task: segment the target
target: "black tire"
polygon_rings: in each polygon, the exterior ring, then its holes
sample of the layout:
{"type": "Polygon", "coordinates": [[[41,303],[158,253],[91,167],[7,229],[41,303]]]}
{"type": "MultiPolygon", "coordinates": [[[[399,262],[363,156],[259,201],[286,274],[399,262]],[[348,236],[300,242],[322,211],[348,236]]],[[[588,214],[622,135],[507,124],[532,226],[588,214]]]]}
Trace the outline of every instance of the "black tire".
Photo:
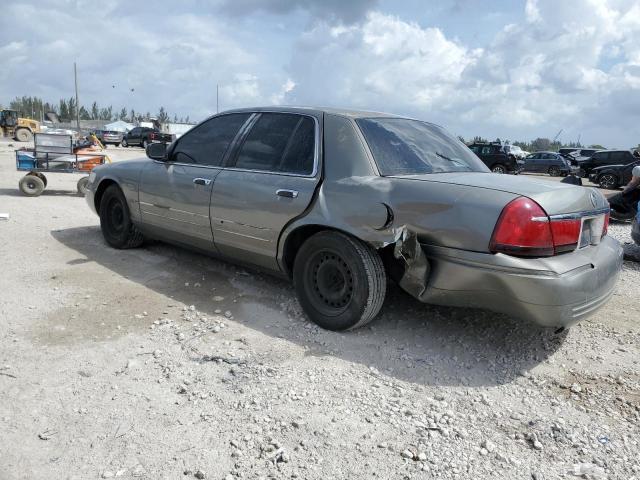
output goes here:
{"type": "Polygon", "coordinates": [[[121,146],[125,148],[128,147],[128,143],[126,139],[123,139],[121,142],[121,146]]]}
{"type": "Polygon", "coordinates": [[[41,195],[45,189],[45,184],[43,180],[38,176],[31,174],[26,174],[19,182],[19,188],[24,195],[32,197],[36,197],[41,195]]]}
{"type": "Polygon", "coordinates": [[[100,224],[102,232],[106,242],[113,248],[122,249],[134,248],[140,246],[144,240],[143,236],[131,221],[130,215],[126,200],[120,188],[116,185],[110,185],[105,191],[101,199],[99,207],[100,224]]]}
{"type": "Polygon", "coordinates": [[[294,284],[298,298],[303,309],[310,319],[319,326],[328,330],[341,331],[358,328],[368,323],[375,318],[383,304],[386,292],[386,273],[381,259],[377,252],[363,242],[338,232],[324,231],[312,236],[303,244],[296,256],[293,271],[294,284]]]}
{"type": "Polygon", "coordinates": [[[30,175],[34,175],[38,177],[43,181],[46,190],[47,184],[47,179],[45,175],[43,173],[39,172],[31,172],[30,175]]]}
{"type": "Polygon", "coordinates": [[[501,174],[505,174],[507,173],[507,169],[504,165],[500,164],[496,164],[492,166],[491,171],[494,173],[501,174]]]}
{"type": "Polygon", "coordinates": [[[86,195],[88,187],[89,177],[85,176],[85,177],[80,178],[77,183],[77,187],[78,193],[82,195],[82,196],[86,195]]]}
{"type": "Polygon", "coordinates": [[[607,189],[616,189],[618,186],[618,180],[616,176],[612,174],[606,173],[598,176],[598,184],[600,188],[607,189]]]}
{"type": "Polygon", "coordinates": [[[29,129],[25,128],[18,128],[15,132],[15,139],[20,142],[29,142],[33,140],[33,134],[29,129]]]}
{"type": "Polygon", "coordinates": [[[560,176],[560,172],[561,174],[559,167],[555,166],[551,166],[548,171],[549,175],[553,177],[555,177],[560,176]]]}

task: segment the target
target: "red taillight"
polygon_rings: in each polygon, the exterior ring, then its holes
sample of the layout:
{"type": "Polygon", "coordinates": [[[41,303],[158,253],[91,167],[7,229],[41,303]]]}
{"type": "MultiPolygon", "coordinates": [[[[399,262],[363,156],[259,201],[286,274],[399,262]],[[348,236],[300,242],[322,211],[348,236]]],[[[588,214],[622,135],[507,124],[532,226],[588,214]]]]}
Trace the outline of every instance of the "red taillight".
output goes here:
{"type": "MultiPolygon", "coordinates": [[[[503,253],[516,256],[550,256],[561,253],[574,250],[578,247],[582,225],[582,218],[558,219],[550,219],[540,205],[525,196],[512,201],[504,208],[496,225],[491,241],[490,248],[493,253],[503,253]]],[[[608,221],[608,215],[605,220],[605,232],[608,221]]]]}
{"type": "Polygon", "coordinates": [[[502,253],[520,256],[550,256],[555,254],[554,243],[549,219],[546,213],[535,201],[525,197],[520,197],[509,203],[503,210],[494,230],[490,244],[490,248],[493,253],[502,253]]]}
{"type": "Polygon", "coordinates": [[[602,235],[604,237],[608,232],[608,228],[610,219],[610,215],[608,212],[605,216],[602,235]]]}
{"type": "Polygon", "coordinates": [[[581,218],[576,219],[558,220],[551,220],[550,225],[555,249],[555,253],[559,253],[574,250],[578,245],[582,223],[581,218]]]}

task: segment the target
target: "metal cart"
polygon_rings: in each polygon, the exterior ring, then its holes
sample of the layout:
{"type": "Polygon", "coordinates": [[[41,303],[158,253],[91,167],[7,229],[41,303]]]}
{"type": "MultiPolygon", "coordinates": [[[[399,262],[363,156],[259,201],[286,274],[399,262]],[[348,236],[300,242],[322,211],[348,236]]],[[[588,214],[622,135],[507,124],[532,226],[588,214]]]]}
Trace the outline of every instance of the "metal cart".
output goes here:
{"type": "Polygon", "coordinates": [[[86,174],[77,181],[77,189],[80,194],[84,195],[86,191],[88,182],[88,174],[97,166],[110,161],[109,157],[100,150],[94,150],[92,146],[74,148],[71,135],[64,135],[40,133],[35,133],[34,149],[23,148],[16,150],[16,166],[18,171],[24,171],[28,172],[19,182],[19,188],[22,193],[28,196],[40,196],[47,186],[47,179],[43,172],[56,173],[75,173],[86,174]]]}

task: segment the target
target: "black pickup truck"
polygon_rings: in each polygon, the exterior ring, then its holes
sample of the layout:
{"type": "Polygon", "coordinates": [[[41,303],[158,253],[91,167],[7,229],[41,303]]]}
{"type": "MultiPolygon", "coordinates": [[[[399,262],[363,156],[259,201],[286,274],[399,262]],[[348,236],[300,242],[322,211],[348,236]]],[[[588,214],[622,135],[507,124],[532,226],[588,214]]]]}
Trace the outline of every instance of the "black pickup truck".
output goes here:
{"type": "Polygon", "coordinates": [[[140,146],[144,148],[149,144],[154,142],[169,143],[174,139],[172,135],[163,133],[156,129],[147,127],[136,127],[124,134],[120,145],[124,147],[135,146],[140,146]]]}

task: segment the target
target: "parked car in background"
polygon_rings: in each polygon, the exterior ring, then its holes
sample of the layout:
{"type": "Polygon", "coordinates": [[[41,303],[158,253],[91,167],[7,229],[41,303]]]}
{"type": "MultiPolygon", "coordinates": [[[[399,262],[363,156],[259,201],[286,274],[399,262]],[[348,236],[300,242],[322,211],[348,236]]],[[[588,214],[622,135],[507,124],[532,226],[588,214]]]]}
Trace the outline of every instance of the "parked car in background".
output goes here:
{"type": "Polygon", "coordinates": [[[123,133],[121,132],[110,130],[96,130],[92,132],[104,146],[113,145],[118,146],[121,144],[123,137],[123,133]]]}
{"type": "Polygon", "coordinates": [[[468,146],[492,172],[502,174],[511,173],[515,174],[519,173],[522,167],[522,160],[518,160],[515,156],[507,154],[500,143],[484,143],[476,142],[468,146]]]}
{"type": "Polygon", "coordinates": [[[627,185],[632,176],[631,174],[632,170],[635,166],[640,165],[640,158],[636,158],[634,161],[625,165],[610,165],[593,168],[589,176],[589,181],[605,189],[615,189],[619,187],[627,185]]]}
{"type": "Polygon", "coordinates": [[[590,157],[596,152],[602,149],[582,148],[560,148],[558,152],[559,153],[564,156],[574,153],[573,157],[590,157]]]}
{"type": "Polygon", "coordinates": [[[625,165],[633,162],[637,159],[630,150],[600,150],[602,151],[597,151],[590,157],[582,160],[578,158],[578,163],[583,173],[583,177],[589,177],[591,173],[595,168],[603,166],[621,165],[625,165]]]}
{"type": "Polygon", "coordinates": [[[565,176],[571,174],[576,174],[580,171],[578,165],[572,165],[570,161],[558,153],[554,152],[536,152],[528,155],[525,159],[524,167],[523,171],[530,173],[539,173],[548,174],[551,176],[565,176]]]}
{"type": "Polygon", "coordinates": [[[145,148],[150,144],[155,142],[166,143],[172,142],[174,137],[170,134],[162,133],[158,130],[154,128],[144,127],[135,127],[123,136],[121,144],[123,147],[136,146],[141,146],[145,148]]]}
{"type": "Polygon", "coordinates": [[[552,327],[567,327],[587,317],[608,301],[615,286],[622,263],[622,250],[617,241],[607,235],[609,205],[603,195],[590,189],[529,178],[491,174],[488,168],[454,136],[434,124],[385,114],[334,109],[272,107],[228,111],[205,120],[170,145],[154,143],[147,146],[147,159],[116,162],[93,169],[85,200],[99,214],[102,233],[108,245],[117,248],[139,247],[147,237],[189,246],[292,279],[300,304],[309,318],[325,329],[346,330],[363,326],[377,315],[385,298],[388,274],[408,293],[422,302],[443,305],[484,308],[552,327]]]}

